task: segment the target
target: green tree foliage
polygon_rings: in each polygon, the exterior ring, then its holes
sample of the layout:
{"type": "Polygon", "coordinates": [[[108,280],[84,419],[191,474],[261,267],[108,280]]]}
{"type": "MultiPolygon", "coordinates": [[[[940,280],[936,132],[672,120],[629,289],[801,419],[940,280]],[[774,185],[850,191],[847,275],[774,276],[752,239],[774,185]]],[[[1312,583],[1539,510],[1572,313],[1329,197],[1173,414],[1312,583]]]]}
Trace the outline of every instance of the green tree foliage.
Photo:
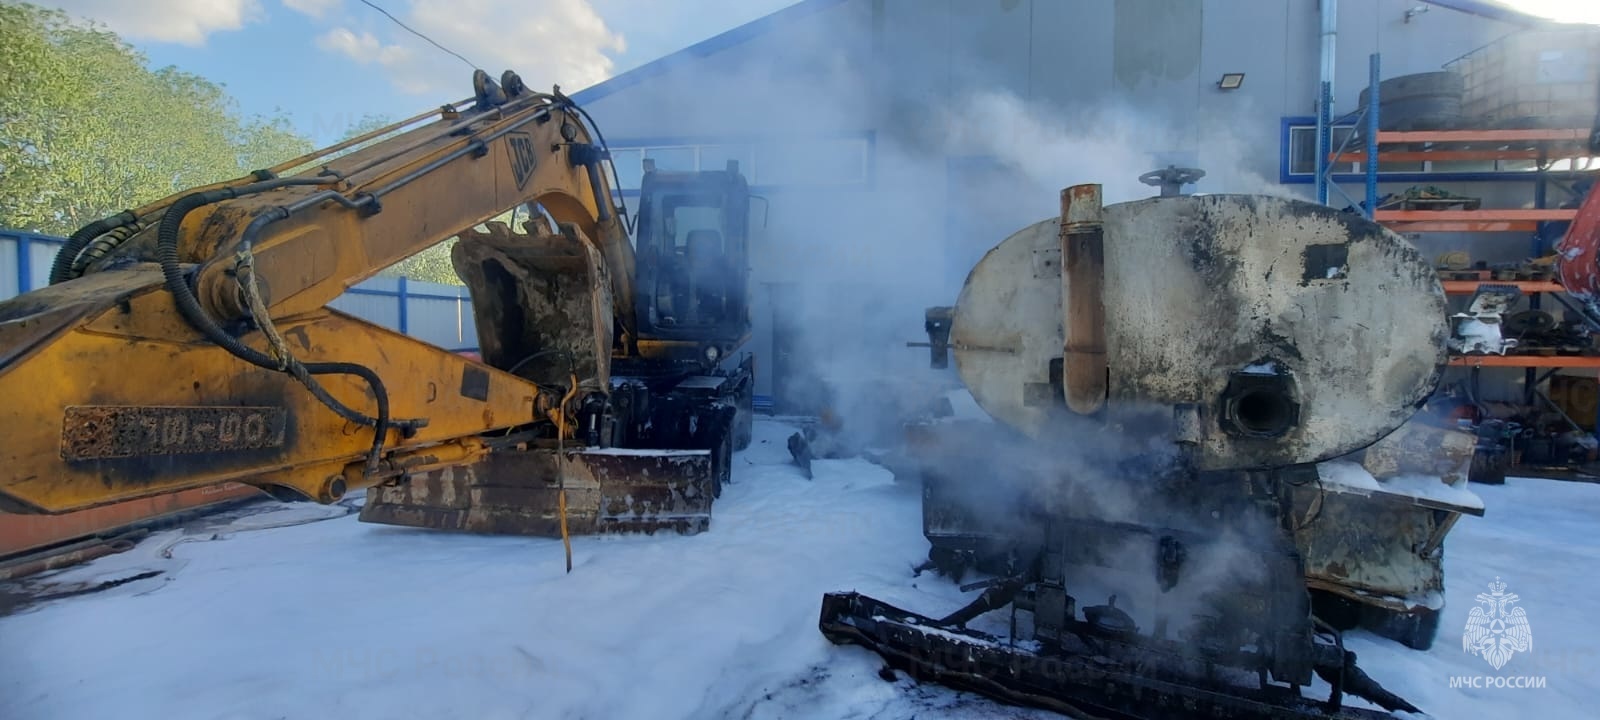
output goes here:
{"type": "Polygon", "coordinates": [[[243,117],[221,86],[173,67],[151,69],[144,56],[110,32],[72,20],[61,12],[9,0],[0,0],[0,127],[0,226],[57,234],[69,233],[87,222],[164,197],[182,189],[236,177],[295,157],[313,149],[309,140],[295,133],[284,118],[243,117]]]}

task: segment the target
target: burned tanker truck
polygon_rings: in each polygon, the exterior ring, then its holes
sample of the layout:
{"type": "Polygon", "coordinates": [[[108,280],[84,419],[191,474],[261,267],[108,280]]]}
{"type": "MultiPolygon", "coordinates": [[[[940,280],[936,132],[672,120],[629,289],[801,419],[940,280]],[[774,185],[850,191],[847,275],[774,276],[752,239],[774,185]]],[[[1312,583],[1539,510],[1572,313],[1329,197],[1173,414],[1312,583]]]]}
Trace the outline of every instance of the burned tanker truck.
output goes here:
{"type": "Polygon", "coordinates": [[[1098,184],[1064,189],[1060,214],[1024,228],[997,245],[973,268],[954,306],[929,309],[926,325],[934,368],[949,363],[987,418],[922,422],[907,427],[907,446],[920,474],[931,566],[958,582],[969,571],[985,577],[962,588],[983,591],[969,605],[930,617],[852,592],[828,593],[822,600],[820,629],[830,640],[875,649],[894,670],[1003,699],[1090,718],[1348,718],[1388,716],[1367,706],[1418,711],[1360,670],[1340,639],[1352,621],[1335,617],[1339,600],[1421,623],[1396,639],[1426,647],[1442,598],[1441,541],[1459,514],[1482,509],[1444,501],[1451,493],[1339,481],[1326,471],[1330,461],[1365,468],[1371,478],[1420,473],[1447,491],[1464,483],[1473,440],[1419,413],[1444,373],[1449,332],[1444,291],[1433,267],[1406,240],[1369,220],[1314,203],[1270,196],[1172,194],[1104,206],[1098,184]],[[1316,677],[1332,692],[1309,692],[1316,677]]]}

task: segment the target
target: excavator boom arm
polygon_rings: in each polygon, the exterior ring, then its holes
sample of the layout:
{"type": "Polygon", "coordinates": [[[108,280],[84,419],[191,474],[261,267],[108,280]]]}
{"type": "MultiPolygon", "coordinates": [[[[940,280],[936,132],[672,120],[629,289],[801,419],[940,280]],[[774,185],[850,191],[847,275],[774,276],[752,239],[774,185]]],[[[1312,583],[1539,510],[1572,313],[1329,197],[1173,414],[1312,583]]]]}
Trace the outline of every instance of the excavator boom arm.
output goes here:
{"type": "Polygon", "coordinates": [[[531,92],[510,72],[497,84],[479,71],[471,107],[445,106],[431,123],[373,133],[373,143],[343,155],[347,142],[238,180],[198,188],[90,225],[69,239],[47,287],[0,303],[0,393],[15,400],[0,410],[9,437],[0,452],[0,511],[58,513],[234,480],[331,502],[348,490],[431,469],[469,463],[536,426],[569,438],[580,386],[603,393],[613,344],[627,348],[633,327],[633,249],[602,167],[609,155],[583,111],[563,95],[531,92]],[[524,367],[491,367],[326,307],[348,288],[424,248],[458,235],[478,237],[473,228],[524,204],[548,214],[560,230],[505,238],[493,253],[456,253],[455,262],[505,262],[522,270],[522,285],[510,284],[512,309],[554,310],[528,342],[561,348],[537,375],[524,367]],[[563,301],[541,305],[537,289],[560,284],[563,301]]]}
{"type": "Polygon", "coordinates": [[[565,97],[525,91],[493,105],[481,93],[476,105],[463,111],[445,110],[437,120],[288,177],[253,184],[273,189],[244,195],[238,187],[213,192],[239,195],[194,209],[182,218],[176,251],[183,261],[203,264],[193,285],[213,312],[237,311],[226,294],[241,248],[253,254],[255,274],[268,293],[267,306],[276,317],[322,308],[350,287],[421,250],[524,204],[541,206],[557,223],[571,223],[600,249],[610,269],[615,318],[631,331],[633,254],[625,226],[602,168],[606,155],[575,104],[565,97]]]}

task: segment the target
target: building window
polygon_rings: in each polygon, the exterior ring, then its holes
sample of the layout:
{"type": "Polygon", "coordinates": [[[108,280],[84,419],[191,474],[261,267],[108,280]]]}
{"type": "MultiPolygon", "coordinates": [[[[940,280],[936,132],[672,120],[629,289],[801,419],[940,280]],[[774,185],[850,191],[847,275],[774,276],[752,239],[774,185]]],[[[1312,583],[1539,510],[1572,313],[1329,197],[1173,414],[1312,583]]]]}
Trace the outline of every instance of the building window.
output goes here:
{"type": "MultiPolygon", "coordinates": [[[[1288,171],[1291,176],[1315,177],[1316,129],[1314,125],[1289,125],[1289,164],[1288,171]]],[[[1334,125],[1330,130],[1330,151],[1346,155],[1365,152],[1364,142],[1358,138],[1352,138],[1353,125],[1334,125]]],[[[1380,164],[1378,171],[1382,173],[1417,173],[1443,171],[1430,169],[1428,162],[1388,162],[1380,164]]],[[[1366,170],[1361,162],[1332,162],[1329,169],[1335,174],[1360,173],[1366,170]]],[[[1486,167],[1468,168],[1450,171],[1459,172],[1491,171],[1495,169],[1492,162],[1486,167]]]]}
{"type": "Polygon", "coordinates": [[[619,188],[625,191],[637,191],[642,180],[644,159],[652,159],[659,170],[682,171],[724,170],[729,161],[738,161],[740,169],[752,186],[822,187],[861,184],[867,182],[869,172],[870,142],[864,137],[826,138],[777,139],[748,142],[658,143],[635,145],[620,143],[611,147],[611,155],[616,166],[619,188]]]}
{"type": "MultiPolygon", "coordinates": [[[[1292,176],[1303,175],[1309,177],[1315,176],[1316,164],[1316,126],[1291,125],[1288,129],[1289,151],[1288,173],[1292,176]]],[[[1330,149],[1337,150],[1348,141],[1352,133],[1352,126],[1334,126],[1330,132],[1330,149]]],[[[1334,163],[1331,170],[1336,173],[1351,173],[1359,171],[1359,164],[1350,162],[1334,163]]],[[[1363,148],[1359,145],[1352,144],[1346,151],[1358,151],[1363,148]]]]}

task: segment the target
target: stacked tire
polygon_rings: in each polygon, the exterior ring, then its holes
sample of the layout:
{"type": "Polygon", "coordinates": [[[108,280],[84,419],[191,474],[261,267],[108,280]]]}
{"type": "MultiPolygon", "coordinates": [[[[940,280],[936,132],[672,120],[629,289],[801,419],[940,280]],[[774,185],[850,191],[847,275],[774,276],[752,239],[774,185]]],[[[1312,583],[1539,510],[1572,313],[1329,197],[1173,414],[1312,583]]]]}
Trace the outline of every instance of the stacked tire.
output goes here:
{"type": "MultiPolygon", "coordinates": [[[[1459,128],[1463,122],[1462,101],[1465,87],[1463,77],[1457,72],[1441,71],[1404,75],[1379,82],[1379,129],[1387,131],[1445,130],[1459,128]]],[[[1361,91],[1358,103],[1363,112],[1370,106],[1371,87],[1361,91]]],[[[1357,133],[1366,128],[1363,122],[1357,133]]]]}

